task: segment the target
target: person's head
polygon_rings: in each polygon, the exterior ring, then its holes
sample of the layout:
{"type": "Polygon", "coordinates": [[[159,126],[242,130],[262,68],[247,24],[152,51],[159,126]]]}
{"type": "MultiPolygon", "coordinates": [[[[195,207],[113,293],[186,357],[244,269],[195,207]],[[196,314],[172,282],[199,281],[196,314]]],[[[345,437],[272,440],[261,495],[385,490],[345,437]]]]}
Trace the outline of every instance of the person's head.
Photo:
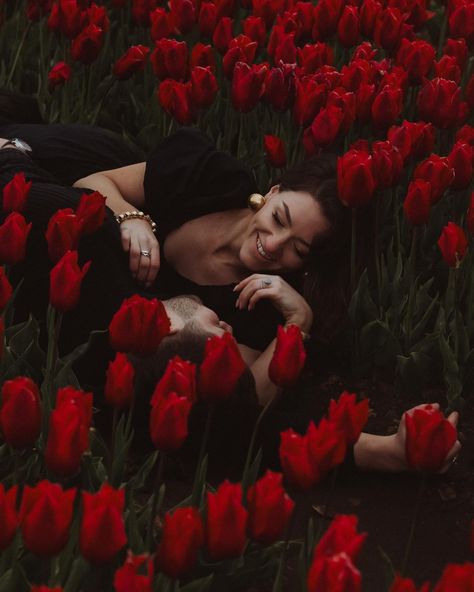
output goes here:
{"type": "Polygon", "coordinates": [[[265,196],[265,204],[249,218],[249,223],[239,254],[242,264],[251,271],[290,272],[305,268],[314,255],[330,245],[340,247],[342,235],[348,235],[348,209],[338,200],[336,177],[336,156],[324,155],[306,161],[284,172],[278,183],[271,188],[265,196]]]}

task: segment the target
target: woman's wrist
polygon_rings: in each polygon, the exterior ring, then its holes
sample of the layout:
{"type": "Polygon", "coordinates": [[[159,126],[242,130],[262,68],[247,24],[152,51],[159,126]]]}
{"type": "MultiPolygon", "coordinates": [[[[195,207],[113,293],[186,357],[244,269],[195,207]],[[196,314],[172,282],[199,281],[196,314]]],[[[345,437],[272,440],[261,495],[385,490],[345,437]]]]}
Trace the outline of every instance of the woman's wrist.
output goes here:
{"type": "Polygon", "coordinates": [[[295,325],[299,327],[302,332],[309,335],[312,326],[313,318],[312,312],[310,310],[308,311],[300,312],[290,316],[285,320],[285,326],[291,325],[295,325]]]}
{"type": "Polygon", "coordinates": [[[400,442],[396,434],[387,436],[384,436],[362,433],[354,446],[354,457],[356,466],[362,470],[369,470],[387,472],[401,472],[408,469],[404,449],[400,446],[400,442]]]}

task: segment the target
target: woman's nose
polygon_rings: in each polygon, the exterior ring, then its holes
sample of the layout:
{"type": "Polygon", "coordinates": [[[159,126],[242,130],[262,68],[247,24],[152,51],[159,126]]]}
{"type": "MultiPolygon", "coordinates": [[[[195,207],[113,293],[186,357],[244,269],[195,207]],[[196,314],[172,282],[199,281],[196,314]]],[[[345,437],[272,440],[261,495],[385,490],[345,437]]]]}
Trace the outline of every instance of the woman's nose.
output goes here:
{"type": "Polygon", "coordinates": [[[276,234],[268,235],[265,246],[265,250],[271,255],[275,255],[279,253],[283,248],[286,242],[286,237],[281,233],[276,234]]]}

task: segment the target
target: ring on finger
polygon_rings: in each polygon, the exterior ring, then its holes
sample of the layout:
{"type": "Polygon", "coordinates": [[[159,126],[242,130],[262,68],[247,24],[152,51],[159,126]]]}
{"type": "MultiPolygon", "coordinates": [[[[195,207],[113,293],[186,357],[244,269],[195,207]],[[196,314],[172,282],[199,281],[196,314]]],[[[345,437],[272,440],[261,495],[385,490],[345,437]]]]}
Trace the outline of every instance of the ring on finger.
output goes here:
{"type": "Polygon", "coordinates": [[[148,250],[141,250],[140,253],[143,256],[147,258],[151,258],[151,252],[148,250]]]}
{"type": "Polygon", "coordinates": [[[262,279],[261,282],[261,289],[265,289],[270,287],[272,285],[272,281],[269,279],[262,279]]]}
{"type": "Polygon", "coordinates": [[[451,465],[453,465],[457,463],[458,457],[456,454],[452,459],[451,461],[451,465]]]}

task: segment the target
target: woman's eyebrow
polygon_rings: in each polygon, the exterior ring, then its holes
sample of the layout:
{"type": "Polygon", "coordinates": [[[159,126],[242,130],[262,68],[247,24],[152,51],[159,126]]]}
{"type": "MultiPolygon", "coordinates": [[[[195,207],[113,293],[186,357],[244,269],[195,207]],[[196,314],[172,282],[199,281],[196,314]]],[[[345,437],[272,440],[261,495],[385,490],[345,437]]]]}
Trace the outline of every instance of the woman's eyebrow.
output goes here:
{"type": "MultiPolygon", "coordinates": [[[[285,201],[282,201],[282,202],[285,212],[288,224],[291,228],[292,224],[292,221],[290,211],[288,206],[285,201]]],[[[304,240],[298,237],[297,240],[298,240],[305,246],[309,249],[311,248],[311,245],[304,240]]]]}

